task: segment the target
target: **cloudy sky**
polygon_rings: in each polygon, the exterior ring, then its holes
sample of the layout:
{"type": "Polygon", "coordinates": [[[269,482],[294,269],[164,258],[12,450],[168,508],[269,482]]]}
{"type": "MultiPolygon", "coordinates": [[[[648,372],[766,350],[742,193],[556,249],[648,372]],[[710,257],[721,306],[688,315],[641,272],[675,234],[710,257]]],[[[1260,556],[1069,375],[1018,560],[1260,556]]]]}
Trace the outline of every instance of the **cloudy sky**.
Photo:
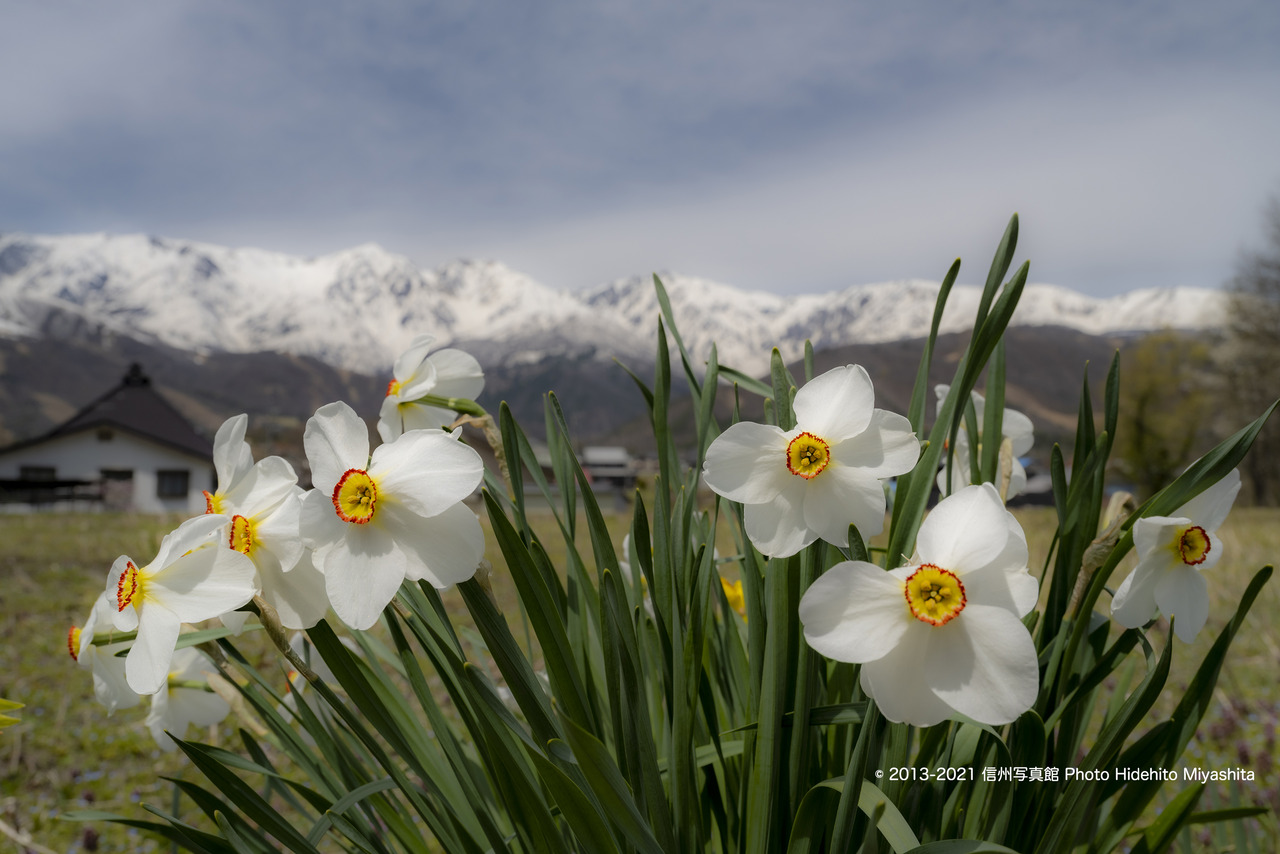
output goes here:
{"type": "Polygon", "coordinates": [[[654,270],[671,270],[774,292],[810,292],[903,277],[939,279],[956,256],[964,258],[962,281],[980,281],[1011,212],[1021,216],[1020,256],[1031,259],[1032,278],[1102,295],[1152,285],[1219,286],[1243,249],[1259,243],[1265,199],[1280,192],[1280,9],[1274,0],[1075,2],[702,2],[698,0],[347,2],[0,0],[0,232],[137,232],[313,255],[372,241],[432,268],[458,257],[495,258],[552,286],[577,288],[654,270]]]}

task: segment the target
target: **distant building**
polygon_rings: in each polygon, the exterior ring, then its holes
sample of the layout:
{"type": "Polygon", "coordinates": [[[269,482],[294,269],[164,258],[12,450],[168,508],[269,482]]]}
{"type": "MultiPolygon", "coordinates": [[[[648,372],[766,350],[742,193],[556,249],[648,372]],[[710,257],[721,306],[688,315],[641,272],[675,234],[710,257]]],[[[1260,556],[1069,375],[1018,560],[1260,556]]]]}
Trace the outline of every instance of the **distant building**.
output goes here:
{"type": "Polygon", "coordinates": [[[634,461],[626,448],[614,446],[587,446],[582,450],[581,463],[584,472],[595,486],[611,486],[621,489],[630,489],[635,486],[636,474],[634,461]]]}
{"type": "Polygon", "coordinates": [[[48,433],[0,449],[0,502],[35,506],[50,505],[65,501],[88,501],[107,509],[156,513],[160,512],[199,513],[205,509],[204,490],[215,488],[211,443],[197,434],[191,424],[153,388],[149,379],[135,363],[120,384],[48,433]]]}

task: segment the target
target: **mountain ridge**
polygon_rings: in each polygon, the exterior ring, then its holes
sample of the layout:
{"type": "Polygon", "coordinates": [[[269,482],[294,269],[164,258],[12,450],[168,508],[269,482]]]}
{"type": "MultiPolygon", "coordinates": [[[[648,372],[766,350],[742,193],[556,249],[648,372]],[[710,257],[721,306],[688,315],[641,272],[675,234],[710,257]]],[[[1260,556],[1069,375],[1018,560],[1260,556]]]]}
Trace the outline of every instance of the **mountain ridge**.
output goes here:
{"type": "MultiPolygon", "coordinates": [[[[120,335],[196,353],[275,351],[318,360],[339,369],[369,374],[385,373],[396,356],[421,331],[437,336],[437,346],[456,346],[473,353],[483,365],[535,365],[547,359],[650,361],[659,313],[651,277],[637,274],[574,293],[549,287],[496,261],[457,260],[430,271],[371,242],[309,259],[281,253],[135,234],[40,235],[0,233],[0,336],[120,335]]],[[[927,331],[940,284],[919,279],[851,286],[831,293],[779,296],[676,273],[661,274],[683,337],[696,358],[704,358],[714,340],[720,362],[753,373],[764,372],[774,346],[788,359],[798,359],[808,338],[816,349],[917,338],[927,331]]],[[[1028,284],[1012,325],[1059,326],[1099,336],[1162,328],[1199,329],[1221,324],[1223,295],[1217,290],[1184,287],[1135,291],[1104,300],[1052,285],[1028,284]]],[[[958,284],[949,297],[942,332],[966,330],[982,289],[958,284]]]]}

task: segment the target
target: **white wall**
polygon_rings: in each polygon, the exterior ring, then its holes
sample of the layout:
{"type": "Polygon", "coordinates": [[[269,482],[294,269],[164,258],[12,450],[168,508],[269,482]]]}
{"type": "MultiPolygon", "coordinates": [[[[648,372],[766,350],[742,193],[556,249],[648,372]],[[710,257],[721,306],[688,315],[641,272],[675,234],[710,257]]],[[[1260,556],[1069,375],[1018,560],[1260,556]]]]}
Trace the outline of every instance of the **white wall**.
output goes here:
{"type": "Polygon", "coordinates": [[[0,479],[18,479],[22,466],[46,466],[55,468],[55,479],[98,480],[103,469],[133,470],[133,508],[141,512],[174,512],[192,514],[202,513],[205,509],[203,490],[214,490],[215,478],[211,460],[187,454],[119,430],[112,430],[110,440],[99,439],[98,431],[90,429],[0,455],[0,479]],[[186,498],[161,498],[156,495],[158,470],[188,470],[188,491],[186,498]]]}

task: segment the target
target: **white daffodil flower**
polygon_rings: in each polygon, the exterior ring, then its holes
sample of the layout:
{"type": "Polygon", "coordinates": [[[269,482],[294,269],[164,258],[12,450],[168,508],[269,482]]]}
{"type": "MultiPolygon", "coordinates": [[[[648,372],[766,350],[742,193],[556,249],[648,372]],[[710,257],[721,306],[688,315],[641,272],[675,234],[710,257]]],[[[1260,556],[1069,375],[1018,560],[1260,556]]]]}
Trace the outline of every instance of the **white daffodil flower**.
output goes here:
{"type": "Polygon", "coordinates": [[[216,618],[247,603],[255,594],[255,567],[243,553],[225,547],[230,536],[231,520],[225,516],[214,514],[191,518],[163,538],[155,560],[140,568],[125,554],[116,559],[107,578],[107,595],[114,598],[113,623],[118,630],[138,632],[126,658],[126,677],[129,687],[139,694],[151,694],[162,689],[182,623],[216,618]]]}
{"type": "Polygon", "coordinates": [[[906,417],[875,408],[872,383],[862,366],[850,365],[833,369],[813,379],[797,392],[793,406],[797,423],[790,432],[773,425],[743,422],[732,425],[709,446],[702,478],[717,494],[745,505],[745,522],[749,538],[762,553],[777,557],[793,555],[819,538],[839,546],[848,546],[848,527],[852,522],[865,538],[882,532],[887,501],[881,480],[911,471],[919,457],[919,444],[906,417]]]}
{"type": "Polygon", "coordinates": [[[1203,627],[1208,617],[1207,583],[1203,573],[1217,564],[1223,554],[1223,545],[1216,532],[1225,520],[1242,485],[1238,468],[1233,471],[1167,517],[1147,517],[1136,520],[1132,528],[1138,563],[1113,596],[1111,612],[1116,622],[1126,628],[1136,628],[1153,619],[1157,610],[1174,619],[1174,633],[1183,642],[1191,642],[1203,627]]]}
{"type": "Polygon", "coordinates": [[[115,654],[128,646],[127,642],[102,645],[94,645],[93,640],[99,632],[111,633],[115,598],[104,591],[96,600],[89,616],[82,627],[71,626],[68,636],[68,648],[72,658],[82,667],[92,671],[96,699],[106,708],[109,716],[119,709],[129,708],[138,704],[142,697],[128,686],[125,674],[125,659],[115,654]]]}
{"type": "MultiPolygon", "coordinates": [[[[1016,410],[1005,408],[1002,419],[1002,437],[1009,442],[1011,453],[1010,468],[1008,472],[1009,484],[1004,496],[1005,501],[1021,493],[1026,489],[1027,477],[1025,469],[1019,461],[1020,457],[1026,455],[1034,444],[1034,425],[1026,415],[1016,410]]],[[[970,484],[972,475],[970,467],[970,445],[965,424],[962,420],[952,460],[950,485],[947,481],[946,459],[944,455],[943,466],[937,476],[937,484],[940,494],[944,497],[970,484]]],[[[985,398],[977,392],[971,392],[978,429],[982,431],[985,408],[985,398]]],[[[949,392],[949,385],[937,385],[934,389],[939,409],[949,392]]]]}
{"type": "Polygon", "coordinates": [[[215,436],[213,456],[218,485],[214,492],[204,491],[206,502],[206,512],[212,514],[225,514],[224,501],[227,495],[238,496],[243,488],[243,483],[254,467],[251,450],[245,439],[247,427],[247,414],[240,414],[225,421],[218,430],[215,436]]]}
{"type": "MultiPolygon", "coordinates": [[[[314,613],[314,619],[304,625],[286,625],[291,628],[305,628],[315,624],[323,615],[328,603],[316,612],[315,604],[323,597],[323,585],[313,567],[295,580],[286,577],[299,562],[304,551],[299,532],[301,500],[305,492],[297,486],[297,476],[292,466],[281,457],[271,455],[253,464],[250,448],[243,439],[247,416],[241,415],[228,420],[219,430],[215,442],[215,458],[235,461],[217,467],[219,478],[217,492],[206,494],[207,512],[225,515],[232,519],[227,546],[249,557],[256,568],[259,592],[274,606],[280,598],[295,598],[301,606],[300,610],[283,605],[296,622],[301,612],[314,613]]],[[[231,612],[223,616],[223,623],[238,632],[249,615],[245,612],[231,612]]]]}
{"type": "Polygon", "coordinates": [[[398,357],[393,367],[393,379],[389,384],[379,415],[378,432],[384,442],[392,442],[403,433],[415,429],[433,429],[452,423],[457,415],[455,411],[422,403],[421,398],[430,395],[437,397],[473,400],[483,391],[484,379],[481,367],[474,357],[458,349],[445,349],[428,354],[435,337],[428,334],[417,335],[406,351],[398,357]]]}
{"type": "Polygon", "coordinates": [[[861,664],[861,685],[890,721],[929,726],[959,715],[993,726],[1013,721],[1035,702],[1039,685],[1037,655],[1030,633],[1020,620],[1037,604],[1038,584],[1027,570],[1028,552],[1025,535],[990,483],[965,488],[940,502],[919,528],[916,555],[907,566],[887,571],[866,562],[848,561],[837,564],[815,581],[803,596],[798,610],[809,646],[830,659],[861,664]]]}
{"type": "Polygon", "coordinates": [[[304,548],[293,568],[287,572],[269,568],[259,567],[259,577],[262,599],[274,608],[282,626],[289,629],[299,630],[312,627],[322,619],[330,606],[324,576],[314,564],[310,550],[304,548]]]}
{"type": "Polygon", "coordinates": [[[159,746],[165,751],[174,751],[177,746],[167,733],[184,739],[189,725],[208,726],[221,722],[230,712],[230,705],[218,695],[194,684],[207,681],[205,674],[215,670],[209,657],[190,646],[174,651],[166,681],[162,688],[152,695],[150,710],[145,723],[159,746]]]}
{"type": "Polygon", "coordinates": [[[440,589],[473,576],[484,552],[483,535],[476,515],[460,502],[474,491],[483,477],[483,464],[475,450],[458,441],[454,435],[438,430],[411,430],[370,453],[366,425],[347,404],[339,402],[321,407],[307,424],[303,437],[315,487],[303,500],[300,528],[304,544],[313,550],[314,563],[324,575],[329,601],[339,617],[356,630],[372,627],[403,581],[424,579],[440,589]]]}

